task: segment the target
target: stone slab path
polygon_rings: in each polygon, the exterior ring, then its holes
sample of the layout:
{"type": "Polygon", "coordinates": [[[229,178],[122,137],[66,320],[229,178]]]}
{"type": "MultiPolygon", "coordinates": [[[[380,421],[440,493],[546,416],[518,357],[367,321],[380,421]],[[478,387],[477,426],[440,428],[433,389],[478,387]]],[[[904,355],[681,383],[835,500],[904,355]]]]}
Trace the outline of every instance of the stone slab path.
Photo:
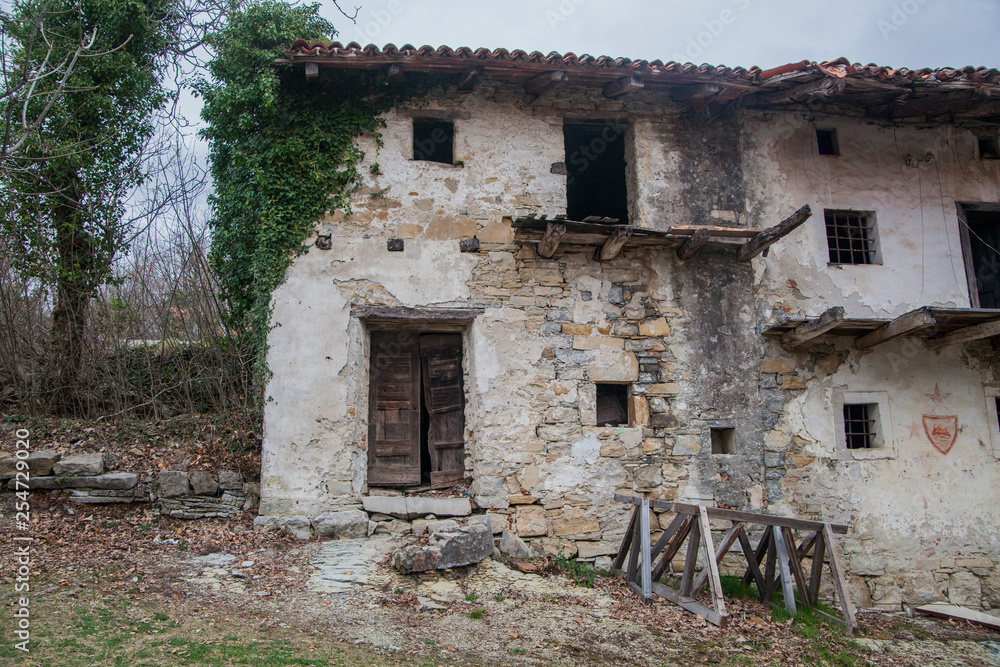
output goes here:
{"type": "Polygon", "coordinates": [[[308,562],[316,571],[311,575],[306,584],[306,589],[311,592],[331,594],[350,593],[356,585],[364,585],[368,584],[378,562],[386,556],[391,547],[389,540],[367,539],[363,540],[337,540],[324,542],[308,562]]]}

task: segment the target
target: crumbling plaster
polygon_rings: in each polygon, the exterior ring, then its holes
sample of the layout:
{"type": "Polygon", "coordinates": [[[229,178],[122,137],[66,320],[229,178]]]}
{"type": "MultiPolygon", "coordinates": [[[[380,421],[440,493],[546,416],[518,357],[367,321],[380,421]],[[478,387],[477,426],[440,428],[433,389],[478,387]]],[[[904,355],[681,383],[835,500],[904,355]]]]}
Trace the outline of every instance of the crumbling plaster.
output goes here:
{"type": "Polygon", "coordinates": [[[420,108],[387,113],[382,146],[363,137],[365,181],[355,194],[352,214],[332,214],[317,230],[332,237],[332,251],[311,250],[296,261],[276,295],[264,442],[262,514],[316,514],[335,505],[354,505],[365,488],[368,366],[366,327],[350,315],[350,305],[483,308],[465,334],[467,466],[476,503],[500,515],[538,551],[563,549],[589,559],[613,553],[628,515],[611,497],[616,490],[849,522],[853,531],[845,542],[857,592],[884,606],[940,596],[965,599],[997,590],[995,560],[999,530],[997,495],[996,460],[976,442],[990,431],[981,384],[997,380],[986,355],[956,348],[935,354],[901,341],[861,354],[844,340],[790,353],[758,334],[758,327],[783,317],[814,316],[834,305],[846,306],[848,317],[896,316],[921,305],[968,305],[954,201],[997,201],[999,168],[970,158],[974,140],[968,132],[881,127],[848,118],[813,122],[792,114],[725,116],[705,126],[644,95],[614,103],[579,90],[536,100],[500,86],[469,95],[443,92],[415,106],[455,119],[455,166],[412,161],[411,119],[420,108]],[[669,251],[633,250],[610,262],[594,262],[592,248],[563,245],[552,260],[514,242],[509,216],[565,212],[561,117],[598,111],[633,114],[628,140],[631,223],[663,230],[671,224],[713,223],[770,226],[804,203],[813,206],[812,220],[749,265],[712,251],[683,262],[669,251]],[[886,392],[894,436],[894,457],[862,461],[837,455],[832,395],[841,390],[886,392]],[[823,207],[876,211],[882,265],[828,267],[823,207]],[[963,427],[953,451],[942,456],[911,430],[934,383],[951,396],[963,427]],[[594,380],[629,383],[646,426],[594,427],[594,380]],[[737,454],[712,455],[709,428],[733,425],[737,430],[737,454]],[[815,124],[837,128],[841,157],[816,156],[815,124]],[[955,527],[965,505],[980,498],[975,528],[955,527]],[[477,237],[479,252],[459,253],[459,239],[477,237]],[[933,152],[930,163],[905,167],[905,154],[923,158],[933,152]],[[403,239],[404,252],[386,252],[388,238],[403,239]],[[900,479],[922,496],[908,505],[900,479]],[[920,577],[899,575],[920,563],[920,577]]]}

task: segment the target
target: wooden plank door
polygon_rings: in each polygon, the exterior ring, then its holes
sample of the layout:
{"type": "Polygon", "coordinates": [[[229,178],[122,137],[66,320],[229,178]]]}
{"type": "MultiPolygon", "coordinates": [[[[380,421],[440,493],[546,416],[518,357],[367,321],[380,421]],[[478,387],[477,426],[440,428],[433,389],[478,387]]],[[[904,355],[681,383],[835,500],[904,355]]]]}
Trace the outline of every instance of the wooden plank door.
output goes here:
{"type": "Polygon", "coordinates": [[[421,481],[421,447],[420,360],[416,335],[406,332],[372,332],[371,341],[369,440],[369,460],[368,481],[369,485],[385,485],[396,486],[419,485],[421,481]]]}
{"type": "Polygon", "coordinates": [[[420,353],[422,360],[424,403],[429,416],[427,443],[430,460],[430,480],[432,488],[441,488],[461,483],[465,474],[464,437],[464,397],[462,359],[462,334],[425,334],[420,337],[420,353]]]}

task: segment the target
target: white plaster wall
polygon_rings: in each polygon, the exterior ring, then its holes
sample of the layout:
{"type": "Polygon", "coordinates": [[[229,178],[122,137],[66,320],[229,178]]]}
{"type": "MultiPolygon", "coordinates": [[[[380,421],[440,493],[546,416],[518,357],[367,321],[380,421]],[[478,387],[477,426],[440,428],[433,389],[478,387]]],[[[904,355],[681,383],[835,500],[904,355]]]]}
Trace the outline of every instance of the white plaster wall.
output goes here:
{"type": "Polygon", "coordinates": [[[1000,164],[975,159],[975,137],[970,132],[953,128],[920,129],[883,127],[844,117],[810,122],[795,114],[775,114],[764,117],[747,117],[744,166],[752,225],[771,226],[805,203],[810,205],[814,214],[806,224],[772,247],[766,260],[756,262],[760,285],[773,303],[792,308],[790,314],[817,315],[830,306],[845,305],[848,317],[882,317],[901,314],[923,305],[969,307],[969,302],[955,202],[1000,202],[1000,164]],[[862,266],[829,265],[823,208],[875,211],[882,264],[862,266]],[[815,127],[836,128],[840,149],[840,156],[819,156],[816,146],[815,127]],[[905,157],[910,154],[921,160],[933,154],[932,163],[906,167],[905,157]]]}

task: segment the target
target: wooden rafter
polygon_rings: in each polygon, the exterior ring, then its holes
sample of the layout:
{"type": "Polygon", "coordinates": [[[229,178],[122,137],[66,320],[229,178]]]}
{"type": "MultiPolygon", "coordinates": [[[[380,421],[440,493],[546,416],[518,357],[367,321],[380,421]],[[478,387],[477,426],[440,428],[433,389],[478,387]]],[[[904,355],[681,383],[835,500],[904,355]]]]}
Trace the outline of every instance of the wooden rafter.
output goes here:
{"type": "Polygon", "coordinates": [[[773,244],[806,222],[811,215],[811,209],[809,205],[804,205],[790,216],[773,227],[766,229],[747,241],[739,251],[736,258],[740,261],[747,261],[763,252],[773,244]]]}
{"type": "Polygon", "coordinates": [[[457,87],[458,91],[463,92],[474,92],[478,90],[482,84],[484,69],[481,67],[469,67],[461,75],[457,87]]]}
{"type": "Polygon", "coordinates": [[[713,96],[719,93],[722,89],[720,85],[715,83],[702,83],[690,86],[678,87],[671,91],[671,99],[676,102],[688,101],[713,96]]]}
{"type": "Polygon", "coordinates": [[[566,232],[566,228],[565,224],[554,222],[548,222],[544,235],[539,243],[537,253],[544,258],[551,258],[554,254],[559,244],[562,237],[566,232]]]}
{"type": "Polygon", "coordinates": [[[792,331],[782,334],[781,343],[786,349],[792,349],[820,336],[837,326],[844,318],[845,311],[843,307],[837,306],[829,309],[816,319],[805,322],[792,331]]]}
{"type": "Polygon", "coordinates": [[[566,82],[568,76],[567,71],[559,71],[547,72],[527,80],[524,85],[525,92],[529,94],[538,95],[554,90],[566,82]]]}
{"type": "Polygon", "coordinates": [[[702,228],[696,230],[677,250],[678,258],[682,260],[688,259],[694,255],[698,250],[708,242],[711,237],[711,233],[708,229],[702,228]]]}
{"type": "Polygon", "coordinates": [[[944,335],[939,337],[931,338],[926,341],[928,348],[935,350],[954,345],[973,341],[1000,335],[1000,319],[963,328],[944,335]]]}
{"type": "Polygon", "coordinates": [[[632,75],[609,82],[603,86],[602,92],[605,97],[612,99],[616,99],[626,95],[636,93],[644,88],[644,80],[640,77],[632,75]]]}
{"type": "Polygon", "coordinates": [[[386,77],[387,82],[391,85],[395,85],[402,81],[403,76],[405,69],[403,64],[399,63],[395,63],[389,66],[386,77]]]}
{"type": "Polygon", "coordinates": [[[933,327],[936,323],[936,319],[929,309],[925,307],[905,314],[893,320],[876,330],[857,339],[857,349],[862,350],[868,349],[880,344],[933,327]]]}
{"type": "Polygon", "coordinates": [[[608,261],[615,258],[620,252],[631,235],[634,228],[628,226],[621,226],[612,232],[608,239],[601,248],[599,254],[600,261],[608,261]]]}

